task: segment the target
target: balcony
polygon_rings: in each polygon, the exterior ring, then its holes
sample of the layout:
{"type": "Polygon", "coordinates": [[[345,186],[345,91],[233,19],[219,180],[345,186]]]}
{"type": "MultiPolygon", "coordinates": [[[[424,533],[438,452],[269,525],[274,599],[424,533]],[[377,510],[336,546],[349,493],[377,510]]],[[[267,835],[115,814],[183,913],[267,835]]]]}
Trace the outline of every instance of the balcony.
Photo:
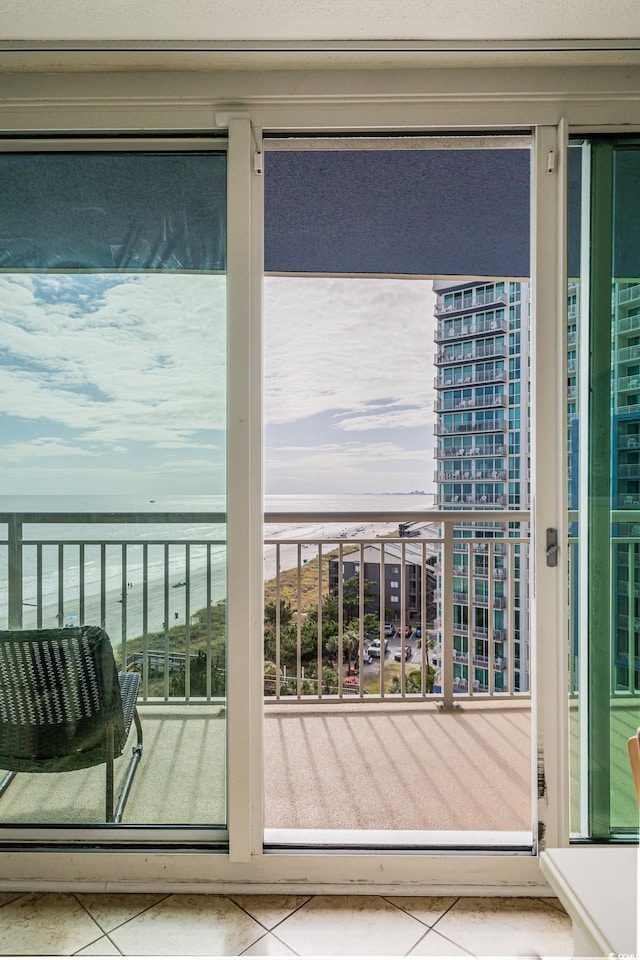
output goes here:
{"type": "Polygon", "coordinates": [[[618,498],[618,509],[624,510],[627,509],[632,509],[636,510],[640,508],[640,493],[626,493],[620,495],[618,498]]]}
{"type": "Polygon", "coordinates": [[[455,447],[438,444],[435,453],[437,459],[481,458],[500,457],[506,455],[506,446],[503,444],[490,444],[478,446],[471,446],[455,447]]]}
{"type": "Polygon", "coordinates": [[[629,449],[640,449],[640,434],[627,434],[625,435],[620,435],[618,439],[618,446],[620,450],[629,449]]]}
{"type": "MultiPolygon", "coordinates": [[[[327,594],[328,557],[388,544],[400,549],[402,568],[411,562],[396,531],[398,520],[424,520],[423,515],[332,515],[325,521],[314,517],[319,535],[302,539],[294,532],[313,515],[294,515],[290,537],[283,534],[265,539],[265,596],[274,617],[264,627],[270,662],[263,681],[267,829],[342,829],[347,808],[353,829],[454,830],[527,830],[530,815],[528,761],[530,709],[528,694],[519,692],[505,666],[506,687],[463,690],[454,678],[452,632],[444,642],[439,671],[440,689],[432,688],[429,670],[434,661],[426,641],[431,625],[427,584],[435,553],[443,563],[454,547],[454,522],[431,511],[427,518],[438,535],[416,545],[422,557],[422,604],[408,638],[386,638],[385,656],[366,664],[364,595],[356,596],[350,630],[343,613],[334,644],[328,647],[304,605],[327,594]],[[439,713],[437,703],[463,699],[473,715],[473,734],[467,728],[470,712],[439,713]],[[498,776],[513,801],[497,813],[494,792],[498,776]],[[416,798],[434,795],[460,798],[455,804],[418,804],[416,798]],[[425,762],[415,765],[410,728],[425,747],[425,762]],[[488,774],[484,799],[478,793],[478,762],[488,774]],[[394,659],[405,643],[413,648],[409,659],[394,659]],[[369,763],[372,741],[379,745],[379,763],[369,763]],[[485,746],[478,754],[477,736],[485,746]]],[[[224,636],[223,514],[148,514],[132,515],[0,514],[0,622],[3,627],[51,627],[81,621],[101,623],[110,635],[119,665],[143,674],[139,703],[146,749],[123,819],[130,824],[225,823],[226,677],[219,645],[224,636]],[[190,538],[158,536],[172,525],[190,538]],[[126,536],[116,533],[117,524],[126,524],[126,536]]],[[[95,768],[72,775],[22,775],[3,798],[4,823],[102,822],[102,770],[95,768]]],[[[282,516],[267,514],[266,519],[282,528],[282,516]]],[[[524,539],[496,545],[509,551],[524,539]]],[[[526,514],[498,518],[527,522],[526,514]]],[[[451,610],[443,612],[444,623],[451,624],[451,610]]],[[[345,602],[343,584],[337,598],[345,602]]]]}
{"type": "Polygon", "coordinates": [[[434,333],[434,341],[438,343],[449,342],[453,340],[470,338],[475,336],[508,332],[508,320],[503,316],[485,320],[481,317],[472,318],[465,318],[466,322],[457,321],[439,322],[434,333]]]}
{"type": "Polygon", "coordinates": [[[436,412],[452,412],[466,409],[500,407],[507,407],[507,398],[504,394],[496,393],[488,395],[482,394],[469,397],[457,398],[452,400],[447,396],[438,397],[434,403],[434,408],[436,412]]]}
{"type": "Polygon", "coordinates": [[[437,377],[434,382],[434,386],[438,389],[454,387],[463,387],[500,382],[504,383],[507,379],[507,372],[504,370],[491,371],[483,374],[474,369],[473,374],[464,376],[454,368],[454,369],[437,377]]]}
{"type": "Polygon", "coordinates": [[[631,479],[640,479],[640,463],[632,463],[628,464],[621,464],[618,468],[618,475],[620,478],[631,479]]]}
{"type": "Polygon", "coordinates": [[[477,507],[483,508],[492,507],[503,507],[506,502],[506,497],[502,494],[482,494],[478,496],[470,494],[438,494],[436,497],[436,505],[450,508],[477,507]]]}
{"type": "Polygon", "coordinates": [[[617,359],[619,363],[626,363],[640,361],[640,345],[635,345],[627,347],[620,348],[617,353],[617,359]]]}
{"type": "Polygon", "coordinates": [[[469,470],[437,471],[435,475],[435,480],[440,483],[449,482],[485,482],[489,481],[500,482],[506,480],[506,470],[502,469],[492,469],[490,470],[469,470]]]}
{"type": "Polygon", "coordinates": [[[640,284],[634,284],[634,285],[618,291],[617,301],[619,305],[628,304],[640,300],[640,284]]]}
{"type": "Polygon", "coordinates": [[[484,420],[473,419],[448,425],[438,422],[434,428],[434,433],[439,436],[453,435],[486,432],[499,432],[504,433],[508,427],[506,419],[490,419],[484,420]]]}
{"type": "Polygon", "coordinates": [[[436,299],[436,315],[450,314],[475,309],[481,306],[493,306],[508,305],[509,301],[507,293],[503,292],[486,293],[473,291],[464,295],[456,296],[453,302],[446,304],[445,295],[438,295],[436,299]]]}
{"type": "Polygon", "coordinates": [[[487,342],[474,342],[470,351],[459,354],[451,347],[440,349],[436,352],[435,363],[438,366],[465,363],[480,360],[495,358],[506,358],[508,354],[508,347],[504,342],[500,343],[496,343],[491,340],[487,342]]]}
{"type": "Polygon", "coordinates": [[[640,391],[640,376],[637,375],[633,376],[618,377],[616,384],[616,388],[618,393],[629,391],[640,391]]]}
{"type": "MultiPolygon", "coordinates": [[[[462,651],[455,649],[453,651],[453,658],[456,663],[469,664],[471,660],[472,665],[483,667],[489,667],[489,657],[485,654],[480,654],[476,652],[462,651]]],[[[507,662],[505,657],[492,657],[492,663],[494,670],[504,670],[507,666],[507,662]]],[[[436,660],[440,660],[443,655],[443,651],[442,644],[438,641],[433,648],[433,654],[436,660]]]]}
{"type": "MultiPolygon", "coordinates": [[[[640,330],[640,314],[620,319],[616,325],[616,329],[619,334],[628,333],[634,333],[640,330]]],[[[622,293],[627,293],[627,291],[622,291],[622,293]]]]}

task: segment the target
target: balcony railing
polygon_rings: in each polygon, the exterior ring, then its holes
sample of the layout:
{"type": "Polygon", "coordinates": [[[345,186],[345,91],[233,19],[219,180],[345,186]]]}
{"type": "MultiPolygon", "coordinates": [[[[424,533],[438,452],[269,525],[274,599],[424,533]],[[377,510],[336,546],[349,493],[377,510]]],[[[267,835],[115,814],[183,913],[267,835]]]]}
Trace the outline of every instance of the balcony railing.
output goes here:
{"type": "Polygon", "coordinates": [[[618,466],[618,473],[619,477],[629,479],[640,479],[640,463],[622,464],[618,466]]]}
{"type": "Polygon", "coordinates": [[[462,447],[457,448],[440,444],[436,447],[436,459],[480,458],[501,457],[506,454],[506,446],[503,444],[490,444],[478,446],[462,447]]]}
{"type": "Polygon", "coordinates": [[[479,496],[468,494],[441,494],[436,497],[436,505],[451,507],[464,507],[475,506],[485,508],[485,507],[504,506],[506,502],[506,496],[502,494],[482,494],[479,496]]]}
{"type": "Polygon", "coordinates": [[[640,508],[640,493],[627,493],[619,495],[618,499],[618,509],[622,510],[627,509],[636,509],[640,508]]]}
{"type": "Polygon", "coordinates": [[[640,434],[628,434],[626,435],[620,435],[618,439],[618,445],[620,449],[640,449],[640,434]]]}
{"type": "Polygon", "coordinates": [[[485,432],[500,432],[504,433],[507,429],[508,425],[506,419],[489,419],[485,420],[471,419],[471,420],[449,425],[438,422],[434,428],[435,435],[452,435],[485,432]]]}
{"type": "Polygon", "coordinates": [[[506,470],[502,469],[493,469],[489,470],[469,470],[437,471],[435,475],[435,479],[438,483],[459,481],[470,482],[502,481],[506,480],[506,470]]]}
{"type": "Polygon", "coordinates": [[[632,286],[618,291],[618,303],[620,305],[632,302],[640,299],[640,284],[635,284],[632,286]]]}
{"type": "MultiPolygon", "coordinates": [[[[640,330],[640,314],[620,319],[617,324],[617,333],[628,333],[640,330]]],[[[623,291],[620,293],[626,293],[629,291],[623,291]]]]}
{"type": "Polygon", "coordinates": [[[435,364],[439,366],[447,364],[457,364],[493,358],[507,358],[507,346],[504,342],[498,343],[490,342],[475,342],[471,351],[459,356],[452,348],[439,349],[436,353],[435,364]]]}
{"type": "Polygon", "coordinates": [[[507,374],[506,370],[491,371],[487,373],[481,373],[475,369],[472,375],[464,375],[456,370],[452,370],[435,378],[434,385],[437,389],[456,387],[463,387],[479,385],[487,383],[506,382],[507,378],[507,374]]]}
{"type": "MultiPolygon", "coordinates": [[[[454,648],[453,655],[454,662],[458,663],[487,668],[489,667],[489,656],[475,653],[470,656],[468,652],[456,650],[454,648]]],[[[506,669],[507,663],[505,658],[495,657],[491,662],[494,670],[498,671],[502,671],[506,669]]],[[[433,651],[435,659],[438,661],[442,658],[442,644],[436,644],[433,651]]]]}
{"type": "MultiPolygon", "coordinates": [[[[292,537],[281,534],[265,538],[269,620],[265,622],[265,696],[293,702],[435,698],[451,703],[454,695],[453,658],[453,596],[446,584],[452,584],[454,550],[461,549],[453,528],[460,522],[486,521],[486,514],[463,511],[450,518],[435,511],[420,513],[265,514],[265,521],[292,528],[292,537]],[[427,639],[434,617],[434,561],[441,563],[443,655],[439,683],[431,687],[427,639]],[[379,577],[377,596],[370,597],[372,571],[364,561],[377,551],[378,566],[398,568],[400,614],[393,637],[386,628],[392,589],[379,577]],[[328,560],[337,559],[340,571],[345,553],[361,555],[356,584],[339,581],[334,596],[328,598],[328,560]],[[419,522],[428,536],[410,543],[397,536],[398,522],[419,522]],[[407,586],[406,568],[415,565],[418,555],[421,587],[412,601],[407,586]],[[331,529],[325,536],[300,537],[297,531],[311,522],[331,529]],[[375,641],[384,655],[373,659],[375,641]],[[371,525],[369,538],[362,535],[365,523],[371,525]]],[[[110,635],[120,667],[142,672],[142,700],[176,702],[217,700],[225,695],[225,515],[211,513],[67,514],[1,513],[0,541],[0,624],[11,629],[90,623],[102,625],[110,635]],[[171,526],[177,529],[177,536],[166,535],[171,526]]],[[[509,583],[514,578],[515,546],[528,544],[528,512],[495,512],[495,522],[524,524],[522,536],[491,544],[467,540],[464,545],[504,552],[509,583]]],[[[488,695],[514,696],[520,693],[510,673],[505,689],[487,688],[488,695]]],[[[505,640],[505,658],[513,662],[512,640],[505,640]]],[[[504,597],[494,597],[493,607],[507,605],[504,597]]]]}
{"type": "Polygon", "coordinates": [[[438,295],[436,299],[436,314],[446,314],[473,309],[479,306],[501,305],[502,304],[507,305],[509,302],[508,296],[506,292],[495,292],[491,293],[481,292],[476,292],[469,295],[460,297],[446,305],[445,295],[438,295]]]}
{"type": "Polygon", "coordinates": [[[451,321],[438,323],[434,335],[434,341],[438,343],[445,342],[455,339],[462,339],[490,333],[508,333],[508,321],[504,316],[485,319],[477,317],[467,322],[451,321]]]}
{"type": "Polygon", "coordinates": [[[464,409],[499,407],[507,407],[507,398],[504,394],[494,393],[489,395],[483,394],[468,397],[456,398],[452,400],[446,396],[438,397],[434,403],[434,408],[436,412],[441,412],[456,411],[464,409]]]}
{"type": "Polygon", "coordinates": [[[640,345],[633,345],[618,350],[617,357],[619,363],[630,362],[640,360],[640,345]]]}
{"type": "Polygon", "coordinates": [[[640,390],[640,376],[636,375],[634,376],[627,376],[618,378],[616,386],[619,393],[620,392],[625,391],[640,390]]]}

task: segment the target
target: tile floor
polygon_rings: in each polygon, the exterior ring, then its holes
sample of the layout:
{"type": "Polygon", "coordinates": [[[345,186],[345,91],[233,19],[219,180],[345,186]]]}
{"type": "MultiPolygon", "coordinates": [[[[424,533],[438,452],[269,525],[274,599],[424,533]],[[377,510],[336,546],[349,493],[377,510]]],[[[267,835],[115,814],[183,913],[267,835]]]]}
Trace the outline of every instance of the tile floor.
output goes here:
{"type": "Polygon", "coordinates": [[[0,956],[262,956],[266,957],[377,956],[453,956],[570,957],[572,952],[571,922],[558,901],[552,898],[474,898],[468,897],[224,895],[150,894],[37,894],[1,893],[0,898],[0,956]]]}

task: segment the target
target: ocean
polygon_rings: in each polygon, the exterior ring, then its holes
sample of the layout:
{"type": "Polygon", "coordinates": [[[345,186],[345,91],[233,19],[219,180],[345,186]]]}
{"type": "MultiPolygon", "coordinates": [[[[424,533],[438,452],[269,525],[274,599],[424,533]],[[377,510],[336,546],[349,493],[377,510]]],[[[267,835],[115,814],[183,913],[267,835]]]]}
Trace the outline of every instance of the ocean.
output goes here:
{"type": "MultiPolygon", "coordinates": [[[[163,514],[159,522],[85,522],[61,524],[33,522],[23,528],[23,627],[35,627],[37,604],[43,607],[43,627],[103,622],[115,644],[142,633],[146,619],[147,630],[155,631],[184,622],[197,610],[226,596],[225,525],[194,522],[180,518],[170,523],[169,514],[224,512],[224,497],[37,496],[0,496],[0,513],[22,512],[36,514],[73,513],[79,515],[126,513],[136,515],[163,514]],[[85,542],[82,559],[77,541],[85,542]],[[34,544],[43,543],[40,554],[34,544]],[[212,574],[207,578],[207,564],[212,574]]],[[[290,524],[272,524],[265,527],[265,539],[285,537],[296,538],[338,537],[346,525],[324,523],[323,515],[330,512],[421,511],[432,509],[431,497],[425,494],[357,495],[270,495],[265,498],[265,512],[316,512],[319,518],[294,526],[290,524]]],[[[8,576],[7,523],[0,523],[0,626],[8,627],[8,576]]],[[[265,547],[265,579],[274,575],[275,547],[265,547]]],[[[281,566],[293,565],[294,559],[282,551],[281,566]]]]}

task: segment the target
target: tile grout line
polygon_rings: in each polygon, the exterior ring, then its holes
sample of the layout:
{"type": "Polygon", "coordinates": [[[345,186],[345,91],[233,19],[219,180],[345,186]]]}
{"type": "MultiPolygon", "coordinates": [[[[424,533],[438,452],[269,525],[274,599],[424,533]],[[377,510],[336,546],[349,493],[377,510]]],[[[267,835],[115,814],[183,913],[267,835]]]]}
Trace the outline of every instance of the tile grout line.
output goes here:
{"type": "MultiPolygon", "coordinates": [[[[86,905],[79,899],[77,894],[71,894],[81,907],[98,927],[103,935],[114,947],[118,951],[118,955],[124,956],[117,945],[112,939],[109,934],[119,929],[131,920],[135,919],[142,915],[149,910],[168,899],[173,894],[168,894],[159,900],[118,924],[109,931],[105,930],[103,926],[98,919],[96,919],[86,905]]],[[[82,950],[101,939],[101,936],[78,949],[82,950]]],[[[108,896],[113,895],[106,892],[102,895],[108,896]]],[[[73,955],[77,955],[78,951],[77,952],[73,955]]]]}

